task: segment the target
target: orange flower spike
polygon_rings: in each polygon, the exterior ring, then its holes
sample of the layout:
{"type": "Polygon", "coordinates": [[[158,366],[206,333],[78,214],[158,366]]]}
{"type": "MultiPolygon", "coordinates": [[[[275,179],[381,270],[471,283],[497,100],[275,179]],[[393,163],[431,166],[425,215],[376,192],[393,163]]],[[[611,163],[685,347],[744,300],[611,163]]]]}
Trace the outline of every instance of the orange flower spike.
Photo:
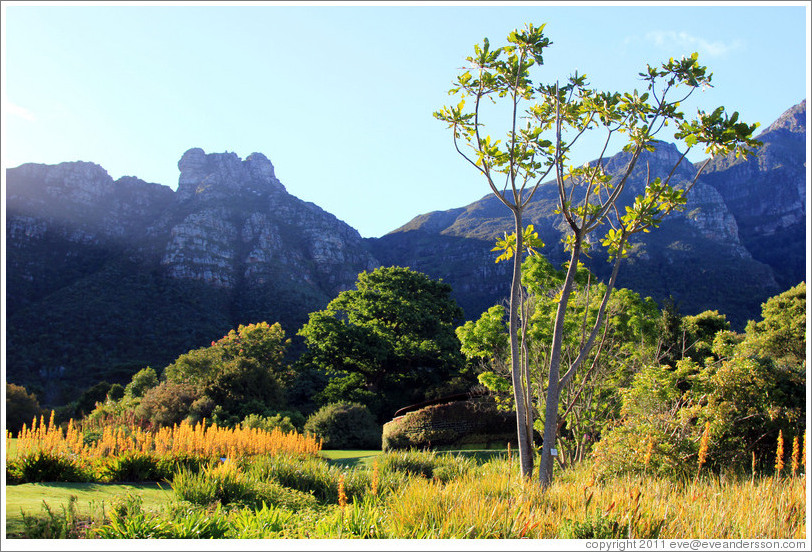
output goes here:
{"type": "Polygon", "coordinates": [[[342,474],[339,479],[338,494],[338,501],[339,505],[342,509],[347,506],[347,497],[345,491],[345,486],[344,475],[342,474]]]}
{"type": "Polygon", "coordinates": [[[793,440],[791,456],[791,471],[793,476],[797,475],[799,469],[800,461],[800,444],[798,436],[795,436],[793,440]]]}
{"type": "Polygon", "coordinates": [[[780,430],[777,442],[776,457],[775,470],[779,479],[784,466],[784,452],[783,435],[782,430],[780,430]]]}

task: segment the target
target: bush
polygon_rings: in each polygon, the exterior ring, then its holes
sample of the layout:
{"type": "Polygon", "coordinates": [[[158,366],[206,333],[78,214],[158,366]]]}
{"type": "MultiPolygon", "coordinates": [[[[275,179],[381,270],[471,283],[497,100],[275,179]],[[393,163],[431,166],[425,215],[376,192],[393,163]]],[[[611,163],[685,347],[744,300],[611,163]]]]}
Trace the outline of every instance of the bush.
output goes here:
{"type": "Polygon", "coordinates": [[[473,460],[448,454],[439,454],[429,451],[403,451],[384,454],[377,462],[383,474],[394,472],[404,473],[409,476],[418,476],[431,479],[435,478],[445,483],[464,474],[473,468],[475,464],[473,460]]]}
{"type": "Polygon", "coordinates": [[[619,539],[628,537],[627,532],[623,526],[615,518],[596,513],[594,516],[589,516],[582,520],[565,521],[562,525],[559,531],[559,538],[564,539],[619,539]]]}
{"type": "Polygon", "coordinates": [[[164,474],[163,477],[167,479],[177,472],[183,470],[194,472],[199,472],[207,465],[211,463],[212,459],[190,454],[182,453],[176,453],[171,455],[164,455],[158,458],[156,469],[159,473],[164,474]]]}
{"type": "Polygon", "coordinates": [[[41,507],[46,512],[46,517],[29,516],[22,512],[22,516],[24,527],[22,537],[30,539],[50,539],[85,538],[91,535],[89,527],[92,520],[78,517],[76,510],[76,495],[70,495],[67,507],[61,506],[62,513],[55,513],[44,500],[41,507]]]}
{"type": "Polygon", "coordinates": [[[163,538],[171,538],[173,534],[171,523],[163,519],[141,512],[124,518],[113,517],[110,522],[96,529],[95,533],[98,538],[109,539],[140,539],[163,538]]]}
{"type": "Polygon", "coordinates": [[[95,408],[97,403],[102,403],[106,401],[109,392],[112,386],[109,382],[102,381],[87,389],[82,393],[76,403],[76,411],[77,415],[84,417],[92,412],[95,408]]]}
{"type": "Polygon", "coordinates": [[[170,425],[178,424],[184,420],[190,412],[192,404],[200,398],[199,393],[192,384],[167,382],[166,381],[150,389],[145,393],[136,411],[136,417],[147,420],[156,425],[170,425]]]}
{"type": "Polygon", "coordinates": [[[324,449],[379,449],[381,445],[381,428],[375,421],[373,416],[367,407],[357,403],[333,403],[323,407],[309,417],[304,427],[305,432],[312,434],[322,439],[324,449]]]}
{"type": "Polygon", "coordinates": [[[384,451],[404,449],[450,446],[459,446],[469,443],[494,443],[505,444],[516,439],[515,414],[497,410],[495,404],[487,400],[469,400],[430,406],[410,412],[383,425],[382,446],[384,451]]]}
{"type": "Polygon", "coordinates": [[[7,460],[7,475],[9,482],[20,483],[51,482],[86,482],[94,480],[92,475],[72,457],[66,455],[41,451],[38,451],[24,456],[7,460]]]}
{"type": "Polygon", "coordinates": [[[257,414],[250,414],[244,418],[240,425],[244,429],[259,429],[268,432],[278,428],[282,432],[289,433],[297,431],[297,424],[291,419],[291,415],[298,420],[303,417],[297,412],[285,412],[283,413],[277,413],[271,416],[264,416],[257,414]]]}
{"type": "Polygon", "coordinates": [[[248,358],[237,358],[220,363],[217,367],[217,371],[210,376],[210,381],[205,385],[204,394],[225,411],[226,415],[234,415],[238,416],[238,421],[248,414],[256,413],[257,408],[264,409],[267,404],[278,405],[284,403],[284,392],[279,382],[268,369],[258,361],[248,358]]]}
{"type": "Polygon", "coordinates": [[[111,401],[118,401],[125,397],[125,387],[118,383],[111,384],[111,386],[107,394],[107,399],[111,401]]]}
{"type": "Polygon", "coordinates": [[[168,477],[171,472],[166,472],[160,468],[158,458],[148,454],[132,452],[121,455],[111,457],[104,466],[101,471],[102,478],[107,481],[135,482],[144,481],[159,481],[168,477]]]}
{"type": "Polygon", "coordinates": [[[344,477],[345,492],[349,501],[362,497],[370,487],[370,477],[368,471],[354,470],[344,472],[340,469],[330,465],[322,459],[294,457],[282,455],[271,457],[253,458],[249,470],[252,479],[265,480],[274,480],[285,487],[313,495],[320,503],[338,503],[338,494],[339,480],[344,477]]]}
{"type": "Polygon", "coordinates": [[[257,481],[252,485],[253,495],[252,501],[254,506],[258,508],[264,506],[280,507],[293,511],[316,507],[319,503],[312,494],[287,487],[274,480],[267,481],[257,481]]]}
{"type": "Polygon", "coordinates": [[[213,511],[209,511],[197,509],[190,509],[183,514],[172,519],[169,527],[169,531],[170,538],[179,539],[218,539],[227,538],[231,528],[231,524],[226,516],[222,514],[218,505],[213,511]]]}
{"type": "Polygon", "coordinates": [[[242,502],[252,497],[251,487],[247,479],[234,462],[223,462],[208,466],[198,473],[185,469],[179,470],[174,476],[171,484],[175,495],[177,499],[199,505],[207,505],[218,502],[223,505],[235,502],[242,502]]]}
{"type": "Polygon", "coordinates": [[[156,371],[150,367],[146,367],[135,374],[125,388],[125,395],[130,398],[141,398],[149,389],[158,386],[159,382],[156,371]]]}
{"type": "Polygon", "coordinates": [[[43,413],[36,396],[32,393],[28,393],[24,387],[7,382],[6,387],[6,429],[15,435],[21,430],[24,424],[30,425],[33,419],[42,415],[43,413]]]}
{"type": "Polygon", "coordinates": [[[233,516],[231,530],[231,538],[256,539],[279,538],[284,537],[284,532],[289,528],[291,520],[294,514],[288,510],[263,505],[261,509],[256,510],[248,509],[241,510],[233,516]]]}

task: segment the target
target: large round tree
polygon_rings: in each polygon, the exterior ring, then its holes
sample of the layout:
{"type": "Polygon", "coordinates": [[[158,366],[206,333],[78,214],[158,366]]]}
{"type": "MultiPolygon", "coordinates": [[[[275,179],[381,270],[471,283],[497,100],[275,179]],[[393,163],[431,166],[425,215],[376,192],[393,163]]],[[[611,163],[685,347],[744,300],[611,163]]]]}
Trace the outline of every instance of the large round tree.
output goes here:
{"type": "Polygon", "coordinates": [[[355,289],[344,291],[323,310],[311,314],[309,320],[300,331],[307,347],[306,360],[313,367],[330,372],[334,377],[323,394],[328,398],[331,392],[345,395],[341,399],[359,401],[369,406],[381,421],[389,417],[398,408],[434,395],[441,386],[460,371],[465,364],[454,329],[464,313],[451,296],[451,285],[431,279],[424,274],[400,267],[383,267],[359,275],[355,289]]]}

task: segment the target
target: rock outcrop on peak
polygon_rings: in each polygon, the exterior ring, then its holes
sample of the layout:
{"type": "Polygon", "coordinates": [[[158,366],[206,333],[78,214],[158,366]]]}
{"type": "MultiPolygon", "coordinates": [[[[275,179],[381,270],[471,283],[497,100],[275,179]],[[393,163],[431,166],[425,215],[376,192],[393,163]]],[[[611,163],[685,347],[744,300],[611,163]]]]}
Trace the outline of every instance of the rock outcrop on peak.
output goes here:
{"type": "Polygon", "coordinates": [[[236,195],[249,194],[286,193],[285,187],[276,179],[273,165],[262,153],[254,153],[244,160],[240,159],[235,153],[216,153],[206,154],[202,148],[192,148],[184,153],[178,163],[180,174],[177,191],[178,201],[197,200],[222,200],[231,198],[236,195]]]}

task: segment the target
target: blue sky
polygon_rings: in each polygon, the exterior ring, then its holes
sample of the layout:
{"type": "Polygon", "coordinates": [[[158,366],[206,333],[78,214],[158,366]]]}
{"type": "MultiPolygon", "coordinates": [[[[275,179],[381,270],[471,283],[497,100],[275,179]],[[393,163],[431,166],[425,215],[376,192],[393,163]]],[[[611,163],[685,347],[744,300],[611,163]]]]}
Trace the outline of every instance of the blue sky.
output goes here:
{"type": "Polygon", "coordinates": [[[647,65],[696,52],[713,73],[714,88],[700,94],[694,104],[707,110],[722,105],[764,128],[809,93],[808,2],[708,5],[691,1],[675,5],[588,3],[445,4],[363,3],[353,5],[255,4],[239,6],[180,4],[80,5],[3,2],[3,60],[2,161],[4,168],[30,162],[92,161],[101,165],[115,178],[130,175],[176,188],[179,173],[176,164],[187,148],[202,147],[207,153],[231,151],[244,158],[256,151],[266,154],[289,193],[322,206],[369,237],[383,235],[422,213],[465,205],[489,193],[486,184],[453,150],[449,132],[431,113],[450,101],[447,93],[460,66],[483,36],[499,44],[510,31],[527,23],[546,23],[545,34],[554,42],[545,55],[544,80],[564,79],[575,70],[587,74],[595,88],[625,91],[641,86],[637,76],[647,65]]]}

